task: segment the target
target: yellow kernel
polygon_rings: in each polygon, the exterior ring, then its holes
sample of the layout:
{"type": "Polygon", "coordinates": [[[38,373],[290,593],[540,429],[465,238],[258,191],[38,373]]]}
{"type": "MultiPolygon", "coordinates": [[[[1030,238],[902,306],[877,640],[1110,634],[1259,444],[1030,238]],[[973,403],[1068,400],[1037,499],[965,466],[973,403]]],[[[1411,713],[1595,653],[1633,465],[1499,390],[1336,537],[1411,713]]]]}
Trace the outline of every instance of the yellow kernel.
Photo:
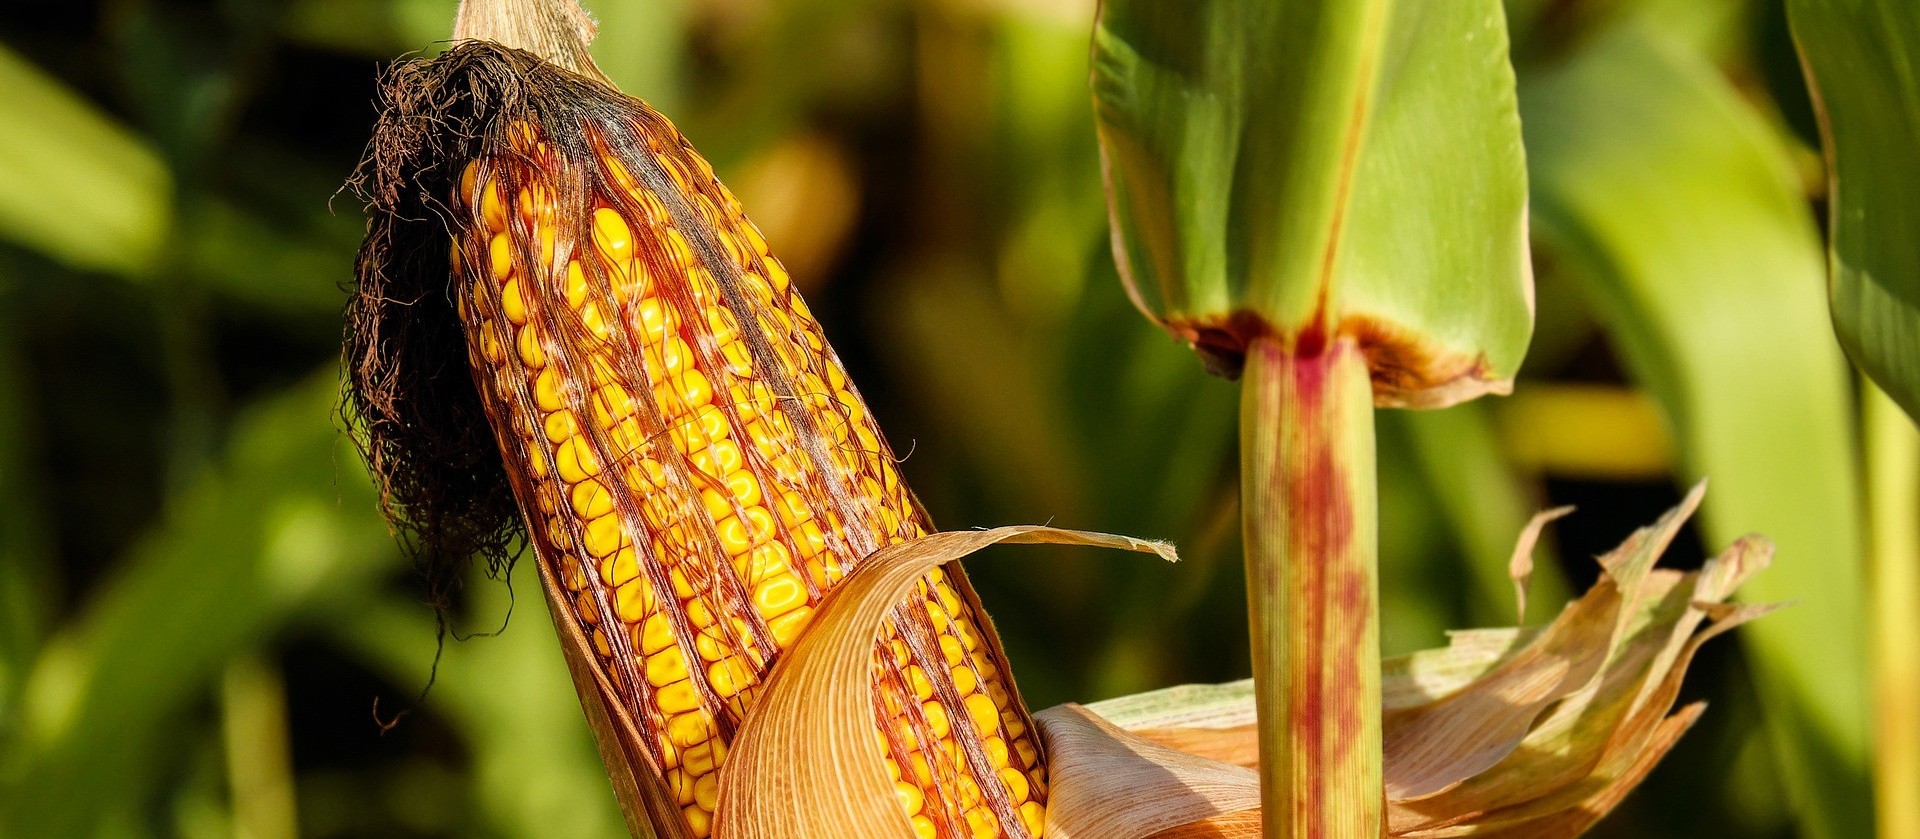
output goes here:
{"type": "Polygon", "coordinates": [[[995,731],[1000,722],[1000,713],[992,699],[987,694],[975,693],[964,698],[963,703],[977,734],[984,734],[995,731]]]}
{"type": "Polygon", "coordinates": [[[894,786],[896,794],[903,810],[911,816],[920,814],[924,806],[924,795],[920,789],[912,785],[900,782],[896,782],[894,786]]]}
{"type": "Polygon", "coordinates": [[[925,672],[918,664],[907,666],[905,674],[906,680],[910,690],[918,700],[925,701],[933,695],[933,687],[925,672]]]}
{"type": "Polygon", "coordinates": [[[695,776],[709,774],[724,758],[727,748],[716,739],[710,739],[705,742],[688,748],[682,755],[683,765],[695,776]]]}
{"type": "Polygon", "coordinates": [[[972,836],[976,839],[991,839],[1000,835],[998,822],[987,808],[976,806],[966,812],[965,818],[972,836]]]}
{"type": "Polygon", "coordinates": [[[615,610],[619,618],[626,623],[637,623],[649,612],[656,608],[649,581],[637,577],[616,589],[615,610]]]}
{"type": "Polygon", "coordinates": [[[569,484],[576,484],[601,473],[601,464],[592,450],[590,441],[583,435],[575,435],[557,446],[555,452],[557,473],[563,481],[569,484]]]}
{"type": "Polygon", "coordinates": [[[719,479],[744,467],[742,452],[736,444],[729,440],[715,441],[703,451],[693,454],[691,460],[696,469],[714,478],[719,479]]]}
{"type": "Polygon", "coordinates": [[[951,731],[950,722],[945,710],[938,702],[924,702],[921,709],[929,731],[935,739],[945,739],[951,731]]]}
{"type": "Polygon", "coordinates": [[[601,566],[602,579],[609,585],[618,587],[638,577],[637,556],[633,547],[624,547],[611,558],[604,560],[601,566]]]}
{"type": "Polygon", "coordinates": [[[722,547],[729,556],[737,556],[770,539],[774,532],[773,518],[764,508],[756,506],[743,510],[744,518],[730,515],[716,523],[716,530],[722,547]]]}
{"type": "Polygon", "coordinates": [[[940,635],[938,641],[944,658],[949,665],[958,665],[967,658],[964,646],[959,639],[952,635],[940,635]]]}
{"type": "Polygon", "coordinates": [[[527,323],[528,315],[518,279],[509,279],[501,290],[501,300],[502,312],[512,323],[519,325],[527,323]]]}
{"type": "Polygon", "coordinates": [[[646,663],[646,674],[649,682],[657,687],[663,686],[689,677],[685,656],[676,645],[664,649],[657,654],[649,656],[646,663]]]}
{"type": "Polygon", "coordinates": [[[983,748],[988,757],[989,764],[995,766],[1008,766],[1008,749],[1004,739],[997,736],[989,736],[983,739],[983,748]]]}
{"type": "Polygon", "coordinates": [[[544,428],[547,438],[555,444],[563,443],[579,434],[579,428],[576,418],[570,410],[561,409],[547,415],[543,423],[544,428]]]}
{"type": "Polygon", "coordinates": [[[762,618],[770,620],[805,605],[807,594],[800,580],[791,573],[784,573],[762,582],[754,588],[754,603],[756,611],[762,618]]]}
{"type": "Polygon", "coordinates": [[[745,558],[736,558],[736,569],[744,579],[752,583],[756,583],[793,570],[790,555],[779,542],[775,541],[755,547],[745,558]]]}
{"type": "Polygon", "coordinates": [[[661,243],[669,258],[675,266],[684,270],[696,265],[692,251],[685,238],[677,228],[667,227],[660,239],[661,243]]]}
{"type": "Polygon", "coordinates": [[[1028,800],[1031,794],[1029,781],[1023,772],[1012,767],[1002,767],[997,774],[1000,780],[1006,788],[1009,799],[1016,804],[1028,800]]]}
{"type": "Polygon", "coordinates": [[[503,280],[509,277],[513,272],[511,241],[506,233],[499,233],[491,237],[489,244],[489,259],[491,274],[497,279],[503,280]]]}
{"type": "Polygon", "coordinates": [[[703,709],[672,716],[667,723],[667,733],[670,741],[682,750],[683,765],[689,765],[692,748],[705,742],[715,736],[711,714],[703,709]]]}
{"type": "Polygon", "coordinates": [[[916,839],[939,839],[937,827],[926,815],[914,815],[911,819],[916,839]]]}
{"type": "Polygon", "coordinates": [[[659,345],[677,328],[676,319],[669,308],[657,298],[651,297],[642,300],[637,308],[639,323],[648,345],[659,345]]]}
{"type": "Polygon", "coordinates": [[[615,320],[607,316],[604,309],[596,301],[589,301],[581,308],[581,321],[591,334],[602,340],[610,340],[614,333],[615,320]]]}
{"type": "Polygon", "coordinates": [[[1031,801],[1020,805],[1019,812],[1021,818],[1031,839],[1040,839],[1044,836],[1045,810],[1041,804],[1031,801]]]}
{"type": "Polygon", "coordinates": [[[709,680],[716,694],[723,698],[728,698],[737,694],[754,682],[755,676],[748,664],[739,656],[731,656],[713,663],[708,669],[709,680]]]}
{"type": "Polygon", "coordinates": [[[574,511],[583,519],[595,519],[610,513],[614,507],[612,495],[598,481],[586,480],[575,485],[571,493],[571,500],[574,511]]]}
{"type": "Polygon", "coordinates": [[[718,778],[717,773],[711,773],[700,778],[695,784],[694,792],[696,805],[704,810],[713,811],[717,808],[718,778]]]}
{"type": "Polygon", "coordinates": [[[617,263],[629,259],[633,256],[633,244],[631,231],[627,223],[616,210],[608,207],[599,207],[593,213],[593,226],[595,242],[601,251],[617,263]]]}
{"type": "Polygon", "coordinates": [[[643,654],[650,655],[673,645],[674,641],[671,625],[664,614],[649,615],[642,625],[640,646],[643,654]]]}
{"type": "Polygon", "coordinates": [[[667,784],[679,804],[690,804],[693,800],[693,779],[691,775],[682,769],[674,769],[667,773],[667,784]]]}
{"type": "Polygon", "coordinates": [[[556,370],[550,367],[542,370],[535,380],[534,392],[537,406],[543,411],[551,412],[563,409],[565,405],[562,395],[562,385],[560,377],[556,370]]]}
{"type": "Polygon", "coordinates": [[[516,344],[523,363],[529,368],[536,369],[544,368],[547,363],[547,356],[544,348],[541,344],[538,331],[530,325],[520,328],[516,344]]]}
{"type": "Polygon", "coordinates": [[[783,649],[789,647],[804,630],[814,613],[812,607],[802,606],[779,617],[768,621],[768,628],[778,645],[783,649]]]}
{"type": "Polygon", "coordinates": [[[979,677],[970,667],[959,666],[950,668],[949,673],[954,684],[956,694],[963,697],[973,694],[978,689],[979,677]]]}
{"type": "Polygon", "coordinates": [[[1020,766],[1031,767],[1036,763],[1038,756],[1037,751],[1033,745],[1025,739],[1019,739],[1014,742],[1014,751],[1020,762],[1020,766]]]}
{"type": "Polygon", "coordinates": [[[489,231],[495,233],[503,233],[506,229],[506,213],[499,185],[490,178],[480,196],[481,216],[489,231]]]}
{"type": "Polygon", "coordinates": [[[589,554],[597,558],[603,558],[612,555],[627,542],[617,516],[605,515],[588,522],[584,539],[584,546],[589,554]]]}
{"type": "Polygon", "coordinates": [[[683,807],[683,815],[687,822],[691,835],[697,839],[706,839],[711,835],[712,827],[712,817],[711,812],[694,804],[683,807]]]}
{"type": "Polygon", "coordinates": [[[570,308],[578,308],[585,302],[590,289],[588,281],[578,260],[571,260],[568,264],[566,280],[566,297],[570,308]]]}
{"type": "Polygon", "coordinates": [[[699,707],[700,698],[697,691],[690,680],[680,680],[660,688],[654,693],[655,704],[662,713],[670,716],[693,710],[699,707]]]}

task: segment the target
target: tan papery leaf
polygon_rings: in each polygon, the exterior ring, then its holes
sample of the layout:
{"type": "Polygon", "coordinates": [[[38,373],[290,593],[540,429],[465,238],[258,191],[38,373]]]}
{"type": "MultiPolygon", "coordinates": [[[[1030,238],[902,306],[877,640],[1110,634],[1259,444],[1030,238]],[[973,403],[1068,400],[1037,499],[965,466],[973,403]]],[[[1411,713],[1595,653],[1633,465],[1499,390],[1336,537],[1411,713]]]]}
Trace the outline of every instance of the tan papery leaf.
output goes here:
{"type": "MultiPolygon", "coordinates": [[[[1701,499],[1698,487],[1681,505],[1601,559],[1602,579],[1545,627],[1461,630],[1450,634],[1448,646],[1383,661],[1388,836],[1414,839],[1453,837],[1548,839],[1577,836],[1618,805],[1705,710],[1702,703],[1671,711],[1691,658],[1703,643],[1775,607],[1728,603],[1735,589],[1770,563],[1772,547],[1758,536],[1740,540],[1694,573],[1653,567],[1701,499]]],[[[774,670],[722,768],[715,836],[724,839],[823,837],[912,839],[873,737],[866,675],[883,622],[927,569],[1001,542],[1084,544],[1174,556],[1169,545],[1116,536],[1027,526],[935,534],[874,553],[826,602],[805,635],[774,670]]],[[[1047,834],[1058,839],[1190,839],[1260,835],[1258,756],[1251,680],[1219,685],[1185,685],[1081,706],[1068,704],[1035,714],[1052,778],[1047,834]]],[[[672,801],[637,766],[620,792],[631,822],[672,801]]],[[[595,723],[622,735],[601,742],[635,742],[631,720],[600,702],[588,712],[595,723]]],[[[591,668],[575,668],[576,679],[609,689],[591,668]]],[[[644,762],[642,753],[607,755],[609,764],[644,762]]],[[[585,650],[585,638],[570,638],[568,651],[585,650]]]]}
{"type": "MultiPolygon", "coordinates": [[[[719,773],[719,803],[714,826],[716,839],[792,839],[824,837],[855,839],[913,839],[915,833],[899,804],[874,737],[868,675],[885,618],[928,570],[998,543],[1046,543],[1097,546],[1157,554],[1170,561],[1177,559],[1171,545],[1119,536],[1035,526],[1013,526],[981,531],[942,532],[883,548],[865,559],[822,605],[808,629],[770,674],[759,699],[747,717],[719,773]]],[[[1054,776],[1054,796],[1060,795],[1058,775],[1054,776]]]]}

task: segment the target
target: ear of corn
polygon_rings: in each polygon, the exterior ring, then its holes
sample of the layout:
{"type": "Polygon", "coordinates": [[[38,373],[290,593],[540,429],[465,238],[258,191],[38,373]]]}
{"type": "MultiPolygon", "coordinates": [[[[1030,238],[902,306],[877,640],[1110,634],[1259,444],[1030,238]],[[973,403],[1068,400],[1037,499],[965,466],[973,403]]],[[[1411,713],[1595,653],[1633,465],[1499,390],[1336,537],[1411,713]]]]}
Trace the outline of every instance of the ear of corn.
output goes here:
{"type": "MultiPolygon", "coordinates": [[[[572,595],[573,612],[629,712],[651,738],[650,757],[694,836],[709,836],[718,793],[717,770],[765,675],[805,629],[824,596],[869,552],[931,531],[872,418],[777,259],[708,166],[665,119],[635,101],[618,108],[513,122],[464,169],[455,198],[454,286],[474,372],[538,553],[572,595]]],[[[904,811],[922,837],[1040,837],[1047,779],[1030,719],[1018,700],[1001,652],[957,566],[933,570],[895,611],[871,668],[877,735],[904,811]]]]}

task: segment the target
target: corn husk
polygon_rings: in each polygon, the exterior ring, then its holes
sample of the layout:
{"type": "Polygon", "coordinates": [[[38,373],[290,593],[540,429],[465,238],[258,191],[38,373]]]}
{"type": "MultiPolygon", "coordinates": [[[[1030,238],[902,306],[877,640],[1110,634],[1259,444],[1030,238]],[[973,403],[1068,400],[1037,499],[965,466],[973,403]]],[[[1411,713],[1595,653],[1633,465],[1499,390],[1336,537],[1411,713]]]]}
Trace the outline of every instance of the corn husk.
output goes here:
{"type": "MultiPolygon", "coordinates": [[[[1622,800],[1705,710],[1700,702],[1673,710],[1685,669],[1702,643],[1775,607],[1729,603],[1735,589],[1770,564],[1772,545],[1757,536],[1740,540],[1693,573],[1655,566],[1702,496],[1697,487],[1681,505],[1600,559],[1601,580],[1545,627],[1480,629],[1453,633],[1447,646],[1385,661],[1383,674],[1388,835],[1398,837],[1572,837],[1590,827],[1622,800]]],[[[835,836],[888,838],[913,836],[894,802],[860,689],[869,651],[886,612],[925,569],[1004,541],[1100,545],[1174,556],[1165,544],[1034,526],[993,530],[941,533],[882,551],[861,565],[775,672],[721,772],[722,795],[715,836],[729,839],[835,836]]],[[[1053,778],[1046,834],[1057,839],[1144,839],[1148,837],[1259,836],[1259,785],[1252,682],[1187,686],[1090,704],[1058,706],[1036,714],[1053,778]]]]}

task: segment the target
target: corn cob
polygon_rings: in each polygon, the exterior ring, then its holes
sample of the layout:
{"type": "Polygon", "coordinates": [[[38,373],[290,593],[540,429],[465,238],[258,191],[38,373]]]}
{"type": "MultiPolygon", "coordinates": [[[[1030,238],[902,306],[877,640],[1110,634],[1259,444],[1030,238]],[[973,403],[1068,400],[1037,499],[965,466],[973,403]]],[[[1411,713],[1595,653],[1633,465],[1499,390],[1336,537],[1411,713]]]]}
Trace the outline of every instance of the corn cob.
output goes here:
{"type": "MultiPolygon", "coordinates": [[[[669,121],[637,101],[621,98],[619,110],[513,122],[504,142],[467,163],[454,196],[453,282],[472,369],[537,551],[573,595],[574,613],[631,713],[653,740],[651,757],[694,836],[709,836],[717,803],[717,769],[764,676],[804,629],[825,596],[870,551],[929,532],[929,521],[899,476],[889,448],[813,317],[741,207],[669,121]]],[[[1013,689],[1004,658],[958,567],[936,570],[920,581],[917,599],[897,607],[874,657],[873,685],[878,737],[903,808],[920,837],[1041,837],[1047,777],[1030,720],[1013,689]]]]}

